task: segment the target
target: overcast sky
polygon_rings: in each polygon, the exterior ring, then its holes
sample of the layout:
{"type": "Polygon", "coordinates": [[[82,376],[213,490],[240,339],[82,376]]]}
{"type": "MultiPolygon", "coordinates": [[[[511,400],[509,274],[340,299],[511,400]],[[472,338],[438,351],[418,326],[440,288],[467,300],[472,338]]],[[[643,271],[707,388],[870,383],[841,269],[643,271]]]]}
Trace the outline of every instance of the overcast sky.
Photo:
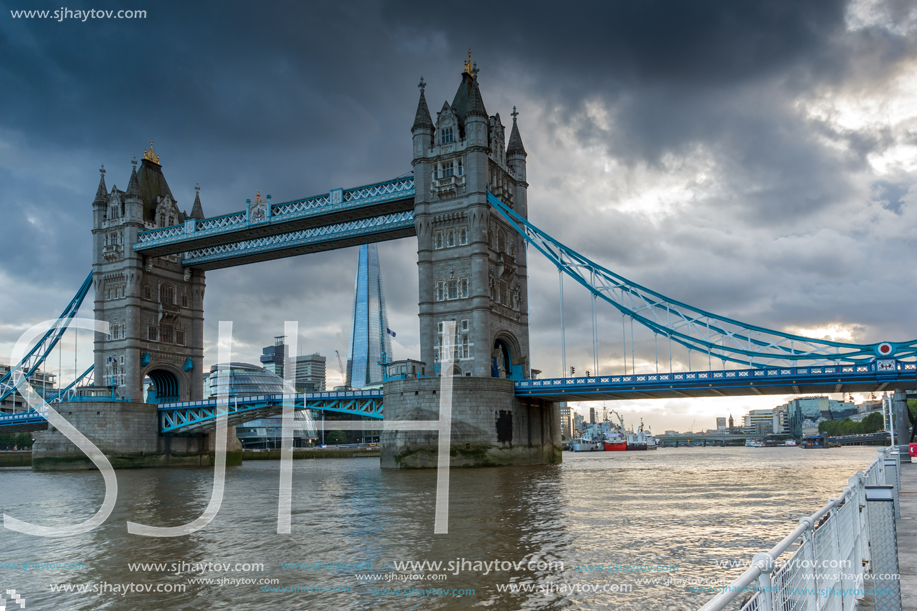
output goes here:
{"type": "MultiPolygon", "coordinates": [[[[0,282],[0,361],[8,361],[12,345],[26,327],[59,314],[91,268],[91,204],[104,163],[108,187],[127,188],[132,159],[153,141],[178,206],[189,211],[197,181],[207,217],[239,210],[260,190],[278,202],[395,177],[411,170],[411,133],[421,75],[431,109],[452,100],[470,46],[487,109],[507,120],[515,104],[528,157],[530,219],[561,241],[639,284],[710,311],[785,331],[858,342],[917,338],[914,307],[917,216],[917,7],[907,0],[704,2],[485,3],[378,2],[276,3],[69,3],[70,10],[145,8],[146,19],[15,19],[11,10],[62,7],[52,3],[1,0],[0,7],[0,282]]],[[[213,363],[217,321],[235,320],[235,360],[254,362],[287,320],[300,321],[302,348],[328,356],[329,386],[338,383],[334,350],[346,357],[357,251],[350,249],[207,273],[206,313],[207,364],[213,363]]],[[[412,238],[378,246],[396,358],[418,357],[416,241],[412,238]]],[[[530,250],[531,364],[551,376],[560,374],[558,291],[556,270],[530,250]]],[[[781,397],[728,400],[628,402],[614,406],[660,430],[714,427],[713,417],[779,404],[781,397]]],[[[569,288],[565,298],[567,365],[592,369],[590,302],[583,290],[569,288]]],[[[600,312],[600,372],[623,371],[619,316],[604,308],[600,312]]],[[[637,371],[655,371],[652,336],[638,333],[637,371]]],[[[65,348],[61,368],[73,367],[72,348],[65,348]]],[[[81,314],[93,315],[89,299],[81,314]]]]}

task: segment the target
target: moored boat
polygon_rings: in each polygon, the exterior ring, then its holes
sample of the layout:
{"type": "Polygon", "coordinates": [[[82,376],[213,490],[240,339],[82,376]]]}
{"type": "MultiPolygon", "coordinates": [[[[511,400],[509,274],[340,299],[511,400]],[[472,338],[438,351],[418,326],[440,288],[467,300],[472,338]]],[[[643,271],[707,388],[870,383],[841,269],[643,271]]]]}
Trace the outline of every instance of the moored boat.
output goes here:
{"type": "Polygon", "coordinates": [[[614,437],[612,438],[607,438],[604,442],[604,451],[627,451],[627,442],[625,438],[621,437],[614,437]]]}

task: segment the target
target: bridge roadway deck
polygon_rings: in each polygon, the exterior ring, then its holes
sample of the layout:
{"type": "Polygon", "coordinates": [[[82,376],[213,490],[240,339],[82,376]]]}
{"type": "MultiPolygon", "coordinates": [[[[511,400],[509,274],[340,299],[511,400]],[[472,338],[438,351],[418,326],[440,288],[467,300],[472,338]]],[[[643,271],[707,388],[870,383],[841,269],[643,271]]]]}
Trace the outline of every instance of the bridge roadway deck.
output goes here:
{"type": "Polygon", "coordinates": [[[897,522],[897,537],[900,581],[903,607],[903,611],[917,611],[917,463],[901,463],[901,484],[899,495],[901,517],[897,522]]]}
{"type": "Polygon", "coordinates": [[[845,365],[689,372],[581,377],[526,380],[516,382],[516,396],[533,396],[556,401],[579,401],[710,397],[784,394],[789,395],[861,392],[880,392],[886,390],[917,388],[917,363],[898,361],[891,371],[877,371],[875,362],[862,365],[845,365]]]}
{"type": "MultiPolygon", "coordinates": [[[[636,375],[524,380],[515,382],[515,396],[534,396],[556,401],[616,400],[658,398],[682,398],[779,394],[801,394],[867,392],[914,388],[917,383],[917,363],[898,361],[888,370],[878,371],[875,362],[862,365],[839,365],[796,368],[779,368],[636,375]]],[[[383,393],[381,389],[372,390],[307,393],[295,395],[258,395],[229,398],[229,426],[281,413],[284,400],[294,401],[295,410],[305,408],[358,415],[381,419],[383,415],[383,393]]],[[[205,432],[214,427],[218,413],[216,399],[211,400],[164,404],[159,406],[161,433],[190,434],[205,432]]],[[[43,419],[35,413],[0,416],[0,431],[38,430],[43,419]]]]}

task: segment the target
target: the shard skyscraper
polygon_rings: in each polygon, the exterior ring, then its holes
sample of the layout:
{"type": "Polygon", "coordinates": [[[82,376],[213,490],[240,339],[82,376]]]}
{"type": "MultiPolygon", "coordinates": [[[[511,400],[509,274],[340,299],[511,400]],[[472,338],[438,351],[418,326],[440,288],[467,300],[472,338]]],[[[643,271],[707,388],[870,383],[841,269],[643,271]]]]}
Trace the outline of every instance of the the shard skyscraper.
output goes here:
{"type": "Polygon", "coordinates": [[[390,335],[394,335],[388,327],[386,307],[383,291],[377,248],[375,244],[361,245],[356,277],[346,384],[354,388],[361,388],[369,385],[383,383],[383,369],[380,363],[385,352],[387,362],[391,362],[392,358],[390,335]]]}

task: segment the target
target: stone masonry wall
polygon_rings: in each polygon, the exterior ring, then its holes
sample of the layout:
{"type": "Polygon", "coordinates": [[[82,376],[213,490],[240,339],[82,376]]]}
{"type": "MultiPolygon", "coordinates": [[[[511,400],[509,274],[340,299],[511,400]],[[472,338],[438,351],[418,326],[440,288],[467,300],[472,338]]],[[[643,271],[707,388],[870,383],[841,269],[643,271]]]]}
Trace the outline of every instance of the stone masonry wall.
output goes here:
{"type": "MultiPolygon", "coordinates": [[[[453,381],[451,459],[451,466],[489,466],[556,463],[561,461],[559,404],[536,399],[520,401],[513,395],[513,381],[504,379],[473,377],[454,377],[453,381]]],[[[384,384],[385,420],[438,420],[441,395],[439,377],[390,381],[384,384]]],[[[384,431],[381,440],[381,468],[435,468],[437,463],[438,433],[429,431],[384,431]]]]}
{"type": "MultiPolygon", "coordinates": [[[[103,452],[115,468],[199,465],[212,464],[214,435],[165,438],[159,434],[157,406],[153,403],[94,401],[57,404],[55,409],[103,452]]],[[[32,466],[35,471],[96,469],[91,460],[58,430],[49,430],[34,433],[35,442],[32,449],[32,466]]],[[[235,427],[230,427],[227,464],[241,464],[241,446],[235,435],[235,427]]]]}

